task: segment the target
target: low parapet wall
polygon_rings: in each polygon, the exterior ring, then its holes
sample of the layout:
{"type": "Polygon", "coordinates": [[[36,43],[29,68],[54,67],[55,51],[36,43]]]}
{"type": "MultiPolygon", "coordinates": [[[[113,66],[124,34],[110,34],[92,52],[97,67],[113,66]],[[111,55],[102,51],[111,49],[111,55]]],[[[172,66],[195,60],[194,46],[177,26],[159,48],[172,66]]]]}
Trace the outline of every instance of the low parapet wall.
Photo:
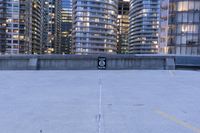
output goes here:
{"type": "MultiPolygon", "coordinates": [[[[0,70],[97,70],[98,68],[98,57],[105,57],[106,59],[106,69],[109,70],[118,70],[122,69],[126,70],[131,69],[141,69],[162,70],[174,70],[178,64],[185,65],[187,65],[187,62],[184,62],[184,58],[186,58],[185,56],[159,55],[19,55],[15,56],[0,56],[0,70]],[[184,63],[182,64],[181,63],[182,61],[184,63]]],[[[195,58],[196,65],[200,66],[200,57],[186,57],[189,58],[195,58]],[[196,61],[197,60],[199,60],[199,64],[196,61]]],[[[190,62],[190,65],[192,65],[192,62],[190,62]]]]}

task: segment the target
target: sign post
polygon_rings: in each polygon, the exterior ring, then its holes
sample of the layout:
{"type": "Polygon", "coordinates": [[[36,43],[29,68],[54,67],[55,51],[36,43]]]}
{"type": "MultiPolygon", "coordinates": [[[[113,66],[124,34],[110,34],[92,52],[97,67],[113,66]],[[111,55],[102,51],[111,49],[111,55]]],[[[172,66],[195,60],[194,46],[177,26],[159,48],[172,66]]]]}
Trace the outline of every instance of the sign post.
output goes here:
{"type": "Polygon", "coordinates": [[[98,69],[103,70],[107,69],[106,68],[107,62],[106,61],[106,57],[98,57],[98,67],[97,65],[98,69]]]}

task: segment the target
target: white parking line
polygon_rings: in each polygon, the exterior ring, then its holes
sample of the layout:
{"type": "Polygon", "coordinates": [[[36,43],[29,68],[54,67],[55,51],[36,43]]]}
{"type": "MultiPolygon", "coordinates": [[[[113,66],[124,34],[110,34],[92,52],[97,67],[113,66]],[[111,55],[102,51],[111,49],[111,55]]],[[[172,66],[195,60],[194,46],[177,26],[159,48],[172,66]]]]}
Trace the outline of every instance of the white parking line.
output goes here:
{"type": "Polygon", "coordinates": [[[99,90],[99,106],[98,119],[98,133],[101,133],[101,126],[102,112],[102,77],[100,69],[99,71],[99,84],[98,82],[99,90]]]}

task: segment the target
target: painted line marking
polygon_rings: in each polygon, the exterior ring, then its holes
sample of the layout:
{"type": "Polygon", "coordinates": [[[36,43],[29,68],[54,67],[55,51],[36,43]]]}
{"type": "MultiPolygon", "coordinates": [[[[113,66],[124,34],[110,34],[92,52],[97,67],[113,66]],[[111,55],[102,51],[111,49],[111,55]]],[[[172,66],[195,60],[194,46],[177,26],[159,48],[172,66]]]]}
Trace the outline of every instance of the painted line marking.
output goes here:
{"type": "Polygon", "coordinates": [[[173,122],[176,123],[176,124],[191,130],[195,133],[200,133],[200,128],[198,128],[188,123],[183,121],[184,120],[180,120],[174,116],[167,113],[159,110],[155,110],[155,114],[156,113],[168,120],[173,122]]]}
{"type": "Polygon", "coordinates": [[[98,119],[98,133],[101,133],[101,125],[102,117],[101,119],[102,115],[102,89],[103,85],[102,80],[102,75],[100,69],[99,72],[99,85],[98,83],[99,89],[99,106],[98,119]]]}

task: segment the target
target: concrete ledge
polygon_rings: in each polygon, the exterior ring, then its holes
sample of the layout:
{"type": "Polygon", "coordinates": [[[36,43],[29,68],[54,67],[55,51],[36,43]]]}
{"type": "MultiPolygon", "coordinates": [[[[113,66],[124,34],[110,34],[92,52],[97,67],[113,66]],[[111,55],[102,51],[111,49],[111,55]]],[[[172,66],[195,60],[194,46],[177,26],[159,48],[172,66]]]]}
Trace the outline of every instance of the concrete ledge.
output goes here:
{"type": "Polygon", "coordinates": [[[177,56],[175,57],[176,65],[175,63],[176,69],[200,69],[200,56],[177,56]]]}
{"type": "Polygon", "coordinates": [[[181,65],[186,67],[189,65],[195,67],[200,67],[200,56],[186,56],[164,55],[133,55],[129,54],[131,55],[28,55],[6,56],[0,56],[0,70],[97,70],[98,60],[97,62],[98,57],[106,57],[107,61],[107,65],[106,69],[109,70],[138,69],[165,70],[173,70],[179,66],[181,65]]]}

